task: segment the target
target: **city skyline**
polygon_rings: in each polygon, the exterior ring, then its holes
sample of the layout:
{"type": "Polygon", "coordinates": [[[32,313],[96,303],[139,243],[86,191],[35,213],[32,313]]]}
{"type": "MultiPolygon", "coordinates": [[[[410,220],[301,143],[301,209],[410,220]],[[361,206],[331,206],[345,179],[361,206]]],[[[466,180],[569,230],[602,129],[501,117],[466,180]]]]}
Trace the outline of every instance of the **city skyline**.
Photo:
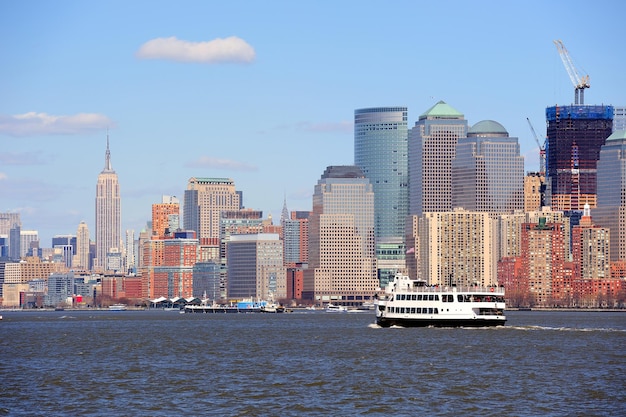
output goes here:
{"type": "Polygon", "coordinates": [[[543,137],[546,107],[573,103],[574,90],[552,41],[561,38],[579,67],[591,76],[591,88],[585,92],[585,104],[623,105],[626,82],[619,71],[626,60],[617,44],[620,13],[606,13],[606,8],[617,10],[623,5],[617,1],[601,8],[587,8],[585,32],[576,25],[582,1],[567,4],[535,2],[519,4],[453,2],[451,6],[404,2],[389,7],[357,2],[297,4],[274,2],[259,4],[186,2],[178,3],[91,3],[27,1],[0,5],[1,50],[9,64],[0,69],[0,187],[0,211],[21,214],[22,230],[37,230],[44,248],[55,234],[73,234],[82,220],[94,232],[93,181],[100,172],[108,127],[111,151],[122,194],[122,229],[140,231],[150,219],[151,205],[166,195],[182,197],[189,177],[232,178],[243,197],[243,205],[278,219],[285,199],[290,210],[311,210],[311,199],[318,176],[327,166],[354,164],[354,109],[387,106],[408,107],[408,126],[412,128],[420,115],[441,99],[465,115],[469,127],[483,120],[495,120],[519,141],[526,171],[538,170],[538,148],[524,119],[529,118],[543,137]],[[187,45],[192,55],[180,56],[176,52],[187,45]],[[491,19],[478,20],[488,8],[491,19]],[[602,33],[602,41],[588,33],[602,33]]]}

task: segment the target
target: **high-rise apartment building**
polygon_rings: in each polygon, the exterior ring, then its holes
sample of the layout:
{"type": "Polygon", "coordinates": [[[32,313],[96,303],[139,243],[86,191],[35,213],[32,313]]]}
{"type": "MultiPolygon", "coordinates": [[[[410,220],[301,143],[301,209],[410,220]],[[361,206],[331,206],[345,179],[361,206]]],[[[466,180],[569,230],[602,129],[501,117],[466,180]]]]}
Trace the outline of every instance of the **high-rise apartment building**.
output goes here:
{"type": "Polygon", "coordinates": [[[596,185],[597,165],[600,149],[612,132],[613,107],[601,105],[573,105],[571,106],[553,106],[546,109],[547,128],[546,145],[546,204],[557,210],[575,210],[582,211],[586,203],[592,208],[596,208],[596,185]]]}
{"type": "Polygon", "coordinates": [[[176,197],[170,196],[163,196],[161,203],[152,205],[152,235],[153,239],[161,239],[172,234],[178,229],[180,206],[179,201],[176,197]]]}
{"type": "Polygon", "coordinates": [[[282,221],[284,248],[284,263],[291,266],[308,262],[308,248],[309,226],[309,220],[310,212],[306,211],[292,211],[290,217],[286,218],[282,221]]]}
{"type": "Polygon", "coordinates": [[[540,210],[544,204],[545,184],[545,176],[538,172],[528,172],[524,178],[524,212],[540,210]]]}
{"type": "Polygon", "coordinates": [[[426,212],[437,212],[450,211],[452,207],[452,161],[456,154],[456,148],[459,138],[466,137],[467,129],[467,122],[462,114],[443,101],[440,101],[420,116],[414,127],[410,130],[408,148],[409,174],[409,192],[410,214],[421,215],[426,212]]]}
{"type": "Polygon", "coordinates": [[[471,212],[457,207],[454,211],[444,212],[428,212],[423,214],[419,221],[419,236],[421,260],[421,276],[431,285],[457,285],[462,286],[477,285],[484,286],[495,285],[497,281],[497,265],[494,235],[497,223],[485,212],[471,212]]]}
{"type": "Polygon", "coordinates": [[[597,208],[592,210],[594,223],[610,229],[610,253],[611,261],[626,260],[626,130],[619,130],[610,135],[601,149],[597,169],[597,208]]]}
{"type": "Polygon", "coordinates": [[[521,274],[528,283],[533,305],[540,306],[551,306],[554,301],[553,294],[553,283],[563,281],[564,263],[566,259],[565,242],[565,227],[563,223],[551,223],[544,217],[540,217],[538,222],[526,223],[522,224],[522,246],[521,251],[522,263],[521,274]]]}
{"type": "Polygon", "coordinates": [[[89,253],[90,239],[89,230],[86,223],[82,220],[77,229],[76,242],[76,246],[75,255],[73,259],[72,266],[74,269],[90,270],[90,258],[89,253]]]}
{"type": "Polygon", "coordinates": [[[460,207],[470,211],[486,212],[494,214],[504,214],[523,209],[524,198],[524,157],[520,155],[520,149],[517,137],[509,137],[509,134],[501,124],[492,120],[484,120],[471,127],[467,133],[467,137],[459,137],[456,149],[456,155],[452,161],[452,207],[460,207]]]}
{"type": "Polygon", "coordinates": [[[120,252],[121,238],[121,201],[120,188],[116,172],[112,168],[108,134],[107,136],[107,146],[105,154],[105,165],[103,171],[99,174],[96,189],[95,212],[96,232],[96,251],[95,268],[99,270],[110,270],[109,265],[107,265],[107,254],[110,253],[120,252]]]}
{"type": "Polygon", "coordinates": [[[267,300],[278,300],[286,297],[286,269],[283,263],[283,243],[277,233],[259,233],[253,234],[231,235],[228,245],[228,298],[233,299],[249,298],[267,300]]]}
{"type": "Polygon", "coordinates": [[[610,247],[609,240],[610,232],[608,228],[599,226],[593,224],[589,207],[586,206],[582,217],[579,224],[572,228],[572,255],[574,266],[573,275],[573,279],[587,279],[610,278],[610,247]]]}
{"type": "Polygon", "coordinates": [[[402,241],[404,236],[404,228],[408,210],[408,116],[407,107],[378,107],[374,108],[356,109],[354,117],[354,164],[360,168],[373,186],[375,197],[375,232],[377,241],[383,238],[395,238],[402,241]]]}
{"type": "Polygon", "coordinates": [[[376,271],[374,223],[374,192],[371,183],[357,166],[330,166],[325,171],[315,187],[313,197],[313,208],[309,221],[309,266],[304,272],[302,298],[324,304],[330,302],[345,305],[358,305],[370,300],[379,286],[376,271]]]}
{"type": "Polygon", "coordinates": [[[209,178],[191,177],[188,182],[187,188],[184,195],[184,227],[188,230],[195,230],[200,241],[206,238],[212,238],[216,239],[220,238],[220,222],[221,212],[225,210],[239,210],[242,206],[241,193],[235,190],[235,185],[233,179],[221,178],[209,178]]]}

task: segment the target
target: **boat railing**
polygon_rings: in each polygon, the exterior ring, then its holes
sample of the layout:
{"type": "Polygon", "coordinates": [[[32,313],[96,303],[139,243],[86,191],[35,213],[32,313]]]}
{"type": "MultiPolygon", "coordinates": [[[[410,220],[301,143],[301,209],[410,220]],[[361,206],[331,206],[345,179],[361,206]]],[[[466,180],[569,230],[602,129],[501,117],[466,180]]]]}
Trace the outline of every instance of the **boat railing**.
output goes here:
{"type": "Polygon", "coordinates": [[[490,293],[494,295],[504,295],[505,291],[504,287],[488,286],[448,286],[442,285],[418,286],[414,286],[407,284],[404,289],[401,284],[394,289],[410,292],[435,293],[453,292],[472,293],[478,293],[483,294],[490,293]]]}

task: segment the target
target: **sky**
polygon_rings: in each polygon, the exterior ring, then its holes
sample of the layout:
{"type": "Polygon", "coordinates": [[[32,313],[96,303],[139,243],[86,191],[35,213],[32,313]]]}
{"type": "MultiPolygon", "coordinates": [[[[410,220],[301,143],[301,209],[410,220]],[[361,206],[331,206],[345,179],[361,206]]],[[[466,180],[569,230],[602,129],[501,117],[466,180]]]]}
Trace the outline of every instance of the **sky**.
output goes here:
{"type": "Polygon", "coordinates": [[[151,208],[164,194],[182,199],[190,177],[232,178],[247,208],[261,210],[278,222],[285,200],[289,210],[311,210],[314,187],[327,166],[354,164],[354,109],[406,105],[411,128],[424,112],[441,100],[463,113],[470,127],[481,120],[496,120],[520,143],[527,172],[539,169],[538,146],[527,123],[529,118],[543,143],[546,106],[572,104],[575,91],[553,41],[562,40],[581,75],[589,74],[591,87],[585,91],[585,104],[626,105],[626,49],[622,40],[626,3],[617,0],[598,3],[578,1],[366,1],[190,1],[132,1],[0,0],[0,212],[21,212],[22,230],[38,230],[42,247],[50,247],[54,234],[75,234],[81,220],[86,222],[94,240],[95,194],[98,174],[104,169],[106,144],[109,136],[112,166],[118,175],[122,199],[122,233],[131,228],[137,236],[151,218],[151,208]]]}

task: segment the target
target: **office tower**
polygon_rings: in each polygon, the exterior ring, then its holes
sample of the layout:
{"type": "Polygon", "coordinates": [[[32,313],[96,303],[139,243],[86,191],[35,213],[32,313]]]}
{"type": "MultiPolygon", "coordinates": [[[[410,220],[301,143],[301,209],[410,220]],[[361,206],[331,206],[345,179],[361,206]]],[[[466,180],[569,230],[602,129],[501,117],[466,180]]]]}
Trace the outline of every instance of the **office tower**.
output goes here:
{"type": "Polygon", "coordinates": [[[580,223],[572,228],[572,255],[574,266],[573,279],[586,279],[609,278],[610,274],[609,266],[610,262],[610,247],[609,249],[610,232],[608,228],[593,224],[589,206],[586,204],[580,223]]]}
{"type": "Polygon", "coordinates": [[[20,259],[21,249],[21,221],[19,213],[0,213],[0,236],[5,237],[5,249],[6,255],[9,259],[18,261],[20,259]]]}
{"type": "Polygon", "coordinates": [[[622,130],[626,130],[626,106],[615,106],[614,108],[613,129],[613,133],[622,130]]]}
{"type": "Polygon", "coordinates": [[[613,106],[575,105],[577,106],[555,106],[546,108],[547,129],[546,144],[546,204],[557,210],[577,210],[582,211],[585,204],[589,204],[591,208],[596,208],[596,183],[597,165],[600,149],[612,132],[613,106]]]}
{"type": "Polygon", "coordinates": [[[409,192],[410,214],[421,215],[426,212],[435,212],[450,211],[452,207],[451,193],[452,189],[452,161],[456,154],[456,146],[459,138],[466,137],[467,127],[467,122],[462,114],[443,101],[440,101],[420,116],[414,127],[410,130],[408,147],[409,173],[409,192]]]}
{"type": "Polygon", "coordinates": [[[346,305],[357,305],[370,300],[379,286],[376,274],[374,223],[374,193],[372,185],[357,166],[331,166],[326,169],[315,187],[313,197],[313,208],[309,221],[309,268],[304,270],[303,298],[318,303],[326,303],[330,302],[346,305]]]}
{"type": "Polygon", "coordinates": [[[430,285],[457,285],[461,286],[476,285],[484,286],[495,285],[497,280],[494,241],[494,235],[496,227],[496,221],[490,218],[489,213],[481,212],[472,212],[458,208],[448,212],[428,212],[423,214],[419,221],[419,236],[421,260],[421,276],[425,278],[430,285]]]}
{"type": "Polygon", "coordinates": [[[133,229],[126,229],[126,243],[125,247],[126,251],[125,256],[125,261],[126,269],[128,273],[132,274],[136,273],[137,268],[136,257],[137,249],[136,251],[135,232],[133,229]]]}
{"type": "Polygon", "coordinates": [[[601,147],[597,169],[597,208],[593,209],[592,213],[595,223],[610,229],[610,253],[611,261],[626,260],[626,130],[619,130],[610,135],[605,144],[601,147]]]}
{"type": "Polygon", "coordinates": [[[72,267],[76,269],[90,270],[90,262],[89,251],[90,237],[88,228],[87,224],[82,220],[77,229],[76,242],[75,255],[73,259],[72,267]]]}
{"type": "Polygon", "coordinates": [[[553,302],[553,283],[563,280],[564,263],[566,259],[564,223],[551,223],[544,217],[540,217],[537,222],[526,223],[522,224],[522,246],[521,251],[522,263],[521,274],[528,283],[532,305],[539,306],[550,306],[553,302]]]}
{"type": "Polygon", "coordinates": [[[70,235],[55,235],[52,239],[52,247],[54,250],[54,258],[55,262],[61,262],[69,268],[71,265],[73,258],[76,253],[76,236],[70,235]]]}
{"type": "Polygon", "coordinates": [[[220,275],[221,266],[219,262],[211,261],[204,262],[196,262],[193,268],[193,296],[213,301],[221,300],[221,295],[220,286],[221,282],[220,275]]]}
{"type": "Polygon", "coordinates": [[[237,299],[248,298],[267,300],[278,300],[286,297],[286,269],[283,264],[283,243],[280,239],[278,234],[272,233],[231,235],[228,245],[228,259],[227,263],[228,271],[228,297],[237,299]]]}
{"type": "Polygon", "coordinates": [[[395,238],[403,241],[405,223],[408,212],[408,138],[407,107],[378,107],[374,108],[356,109],[354,117],[354,164],[362,169],[365,176],[372,184],[375,196],[375,233],[377,240],[381,238],[395,238]]]}
{"type": "Polygon", "coordinates": [[[112,168],[108,134],[107,136],[107,146],[105,154],[105,165],[103,171],[99,174],[96,188],[95,215],[96,229],[95,233],[96,237],[96,251],[95,268],[99,270],[111,270],[107,264],[107,254],[119,251],[121,243],[121,205],[120,188],[116,172],[112,168]]]}
{"type": "MultiPolygon", "coordinates": [[[[32,247],[34,243],[39,241],[38,231],[32,230],[20,230],[20,258],[27,256],[32,247]]],[[[30,256],[33,256],[35,254],[30,253],[30,256]]]]}
{"type": "Polygon", "coordinates": [[[309,226],[309,220],[310,212],[306,211],[292,211],[290,217],[285,217],[281,222],[283,231],[284,253],[284,263],[292,267],[296,265],[308,262],[308,248],[309,226]]]}
{"type": "Polygon", "coordinates": [[[178,229],[180,206],[179,201],[176,197],[168,196],[163,196],[161,203],[152,205],[152,239],[162,239],[170,235],[178,229]]]}
{"type": "Polygon", "coordinates": [[[528,172],[524,178],[524,212],[540,210],[544,204],[545,184],[545,176],[538,172],[528,172]]]}
{"type": "Polygon", "coordinates": [[[200,241],[206,238],[219,238],[220,216],[221,212],[225,210],[239,210],[241,207],[241,194],[235,190],[235,185],[232,179],[220,178],[205,178],[193,177],[188,180],[188,184],[184,196],[184,227],[188,230],[195,230],[200,241]]]}
{"type": "Polygon", "coordinates": [[[485,212],[495,214],[504,214],[523,209],[524,159],[520,154],[518,139],[509,135],[505,128],[499,123],[492,120],[484,120],[471,127],[467,133],[467,137],[459,137],[456,149],[456,155],[452,161],[452,207],[460,207],[470,211],[485,212]]]}

